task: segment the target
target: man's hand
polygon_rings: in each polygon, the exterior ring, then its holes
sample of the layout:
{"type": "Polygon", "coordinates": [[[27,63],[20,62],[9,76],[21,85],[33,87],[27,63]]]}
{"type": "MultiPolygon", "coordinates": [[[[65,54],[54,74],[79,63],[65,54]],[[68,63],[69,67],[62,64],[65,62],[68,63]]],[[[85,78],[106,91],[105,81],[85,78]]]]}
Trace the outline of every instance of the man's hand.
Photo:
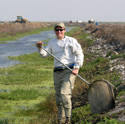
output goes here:
{"type": "Polygon", "coordinates": [[[36,44],[37,48],[40,49],[41,49],[42,44],[43,45],[42,41],[38,41],[36,44]]]}
{"type": "Polygon", "coordinates": [[[76,68],[72,70],[72,72],[74,75],[78,75],[79,69],[76,68]]]}

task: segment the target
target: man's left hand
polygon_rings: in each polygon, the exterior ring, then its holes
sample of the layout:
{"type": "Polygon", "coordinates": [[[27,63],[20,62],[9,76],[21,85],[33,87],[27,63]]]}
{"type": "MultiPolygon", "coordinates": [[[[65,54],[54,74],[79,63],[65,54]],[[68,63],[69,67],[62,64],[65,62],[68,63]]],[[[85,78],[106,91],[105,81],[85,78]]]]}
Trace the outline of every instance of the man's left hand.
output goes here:
{"type": "Polygon", "coordinates": [[[76,68],[72,70],[72,72],[74,75],[78,75],[79,69],[76,68]]]}

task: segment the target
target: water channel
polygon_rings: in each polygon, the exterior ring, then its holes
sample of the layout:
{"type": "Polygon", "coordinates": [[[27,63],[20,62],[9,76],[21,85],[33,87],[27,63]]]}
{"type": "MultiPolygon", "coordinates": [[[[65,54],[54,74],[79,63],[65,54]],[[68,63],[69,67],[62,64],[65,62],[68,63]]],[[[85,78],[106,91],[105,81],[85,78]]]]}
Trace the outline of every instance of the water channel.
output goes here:
{"type": "MultiPolygon", "coordinates": [[[[38,50],[35,45],[37,41],[41,40],[45,40],[50,39],[54,37],[55,37],[55,35],[54,31],[42,31],[41,33],[32,35],[29,35],[19,39],[20,40],[14,41],[6,41],[6,43],[1,43],[0,46],[0,68],[4,68],[12,66],[19,63],[18,61],[9,60],[8,57],[9,56],[19,56],[19,55],[32,53],[38,51],[38,50]]],[[[70,31],[73,27],[68,27],[67,26],[66,31],[70,31]]]]}

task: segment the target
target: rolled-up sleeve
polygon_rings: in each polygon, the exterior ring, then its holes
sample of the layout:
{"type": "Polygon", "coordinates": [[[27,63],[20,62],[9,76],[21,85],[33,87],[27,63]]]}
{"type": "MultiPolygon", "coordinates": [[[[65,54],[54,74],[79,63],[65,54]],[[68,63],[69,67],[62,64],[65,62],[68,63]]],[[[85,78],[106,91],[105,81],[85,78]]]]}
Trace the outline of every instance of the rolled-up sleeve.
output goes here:
{"type": "Polygon", "coordinates": [[[43,47],[47,50],[45,52],[45,50],[41,48],[39,51],[38,51],[41,57],[46,57],[50,55],[46,52],[47,51],[51,53],[51,46],[49,42],[48,45],[45,47],[43,47]]]}

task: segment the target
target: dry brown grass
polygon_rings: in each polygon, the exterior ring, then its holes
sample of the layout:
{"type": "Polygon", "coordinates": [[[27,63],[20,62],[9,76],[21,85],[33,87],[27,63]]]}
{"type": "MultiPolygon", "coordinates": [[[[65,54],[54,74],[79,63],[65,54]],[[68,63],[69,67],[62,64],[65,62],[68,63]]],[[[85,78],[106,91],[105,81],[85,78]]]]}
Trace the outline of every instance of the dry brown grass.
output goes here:
{"type": "Polygon", "coordinates": [[[17,23],[6,23],[0,24],[0,37],[4,35],[2,34],[16,35],[18,33],[26,32],[31,30],[45,27],[49,26],[51,23],[36,22],[32,22],[23,24],[17,23]]]}
{"type": "Polygon", "coordinates": [[[99,27],[92,25],[87,25],[87,27],[90,31],[91,29],[92,34],[94,32],[96,37],[98,38],[102,38],[106,40],[106,41],[110,41],[117,40],[120,42],[124,42],[125,44],[125,24],[102,24],[98,26],[99,27]]]}
{"type": "Polygon", "coordinates": [[[98,37],[103,37],[105,39],[111,39],[109,40],[113,39],[116,39],[122,41],[124,41],[125,43],[125,34],[124,36],[125,32],[125,25],[119,25],[121,24],[117,25],[119,24],[115,25],[100,25],[98,29],[100,29],[94,34],[98,37]]]}
{"type": "Polygon", "coordinates": [[[113,44],[118,43],[122,46],[122,49],[124,49],[125,43],[125,24],[101,24],[98,26],[88,24],[85,29],[86,30],[92,31],[91,32],[92,35],[93,33],[96,38],[101,38],[105,41],[111,43],[115,43],[113,44]]]}

